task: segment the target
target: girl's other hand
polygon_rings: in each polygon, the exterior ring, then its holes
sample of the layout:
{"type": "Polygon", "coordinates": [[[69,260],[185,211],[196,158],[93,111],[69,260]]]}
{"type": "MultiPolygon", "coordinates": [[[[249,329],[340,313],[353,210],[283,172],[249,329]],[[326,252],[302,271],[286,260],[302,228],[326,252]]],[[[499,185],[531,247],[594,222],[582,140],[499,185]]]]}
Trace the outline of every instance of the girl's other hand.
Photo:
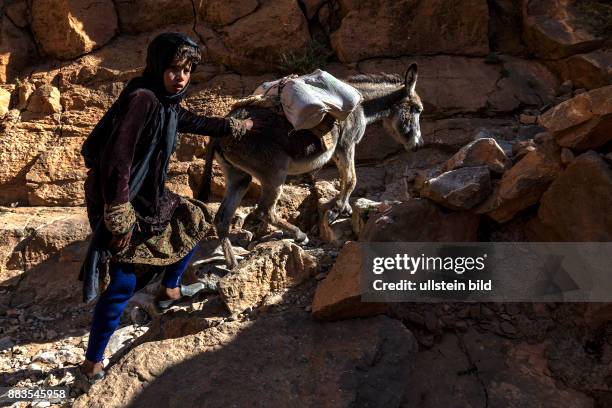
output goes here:
{"type": "Polygon", "coordinates": [[[132,231],[127,232],[127,233],[119,235],[113,235],[109,244],[111,249],[114,253],[118,253],[127,247],[131,239],[132,231]]]}

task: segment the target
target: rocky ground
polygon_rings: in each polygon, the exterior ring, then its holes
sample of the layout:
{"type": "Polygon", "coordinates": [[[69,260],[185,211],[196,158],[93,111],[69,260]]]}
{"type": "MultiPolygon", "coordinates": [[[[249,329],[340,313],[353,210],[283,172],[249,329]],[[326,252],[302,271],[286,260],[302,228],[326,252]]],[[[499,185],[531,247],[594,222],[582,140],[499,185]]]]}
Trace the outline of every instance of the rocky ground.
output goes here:
{"type": "MultiPolygon", "coordinates": [[[[608,407],[612,405],[612,310],[609,304],[368,304],[360,302],[356,241],[612,241],[612,50],[612,12],[606,1],[526,0],[413,1],[259,0],[206,1],[10,0],[2,6],[0,17],[0,385],[68,385],[73,397],[64,406],[353,406],[357,407],[536,406],[608,407]],[[356,153],[358,183],[351,201],[354,216],[326,224],[323,215],[339,188],[338,173],[332,166],[289,181],[278,204],[280,214],[307,232],[312,241],[304,249],[286,241],[264,243],[240,252],[246,258],[233,271],[227,271],[214,251],[215,241],[203,242],[187,279],[205,282],[209,290],[161,315],[150,305],[156,281],[134,297],[108,350],[108,377],[85,394],[74,388],[74,370],[84,356],[92,306],[83,305],[77,276],[90,232],[85,213],[82,184],[87,174],[78,150],[87,134],[129,80],[142,70],[147,43],[160,31],[184,31],[206,47],[205,59],[194,75],[186,107],[201,114],[226,114],[234,101],[248,94],[263,81],[321,66],[338,77],[379,72],[402,74],[412,61],[420,64],[417,88],[425,109],[420,122],[426,146],[415,152],[405,152],[379,124],[370,125],[356,153]]],[[[201,186],[206,138],[182,134],[171,163],[168,186],[180,194],[193,197],[201,186]]],[[[253,228],[245,219],[260,190],[254,181],[234,223],[232,242],[247,249],[253,228]]],[[[213,191],[218,201],[225,189],[220,169],[214,166],[213,191]]],[[[209,203],[213,214],[219,203],[209,203]]]]}
{"type": "MultiPolygon", "coordinates": [[[[182,390],[181,405],[198,406],[205,400],[212,406],[251,406],[252,401],[262,401],[261,406],[287,406],[296,403],[315,405],[330,400],[332,406],[443,406],[460,401],[460,406],[606,406],[609,397],[612,332],[608,305],[542,304],[407,304],[372,305],[359,302],[358,273],[350,243],[342,247],[316,239],[303,249],[287,241],[268,242],[238,253],[247,257],[230,273],[212,250],[216,242],[202,243],[187,277],[205,282],[210,290],[159,315],[150,304],[157,283],[153,282],[133,299],[107,351],[108,377],[78,399],[68,401],[65,406],[123,406],[129,400],[135,407],[156,404],[170,405],[175,386],[182,390]],[[197,372],[197,388],[182,386],[191,372],[197,372]]],[[[26,209],[5,209],[15,219],[12,232],[26,235],[19,253],[25,261],[39,259],[51,244],[56,251],[28,273],[16,276],[17,281],[2,292],[2,349],[0,357],[3,384],[21,386],[46,385],[73,385],[73,372],[83,358],[92,308],[81,304],[78,281],[65,279],[66,274],[75,277],[79,264],[69,256],[81,253],[84,240],[73,242],[74,233],[62,243],[61,225],[68,220],[39,210],[21,219],[26,209]]],[[[294,194],[282,197],[287,217],[300,218],[290,207],[300,192],[310,193],[301,182],[287,188],[294,194]]],[[[235,244],[243,243],[247,235],[238,228],[249,208],[241,208],[233,236],[235,244]]],[[[81,209],[72,216],[69,226],[87,221],[81,209]]],[[[73,398],[83,391],[72,389],[73,398]]],[[[358,217],[349,226],[358,225],[358,217]]]]}

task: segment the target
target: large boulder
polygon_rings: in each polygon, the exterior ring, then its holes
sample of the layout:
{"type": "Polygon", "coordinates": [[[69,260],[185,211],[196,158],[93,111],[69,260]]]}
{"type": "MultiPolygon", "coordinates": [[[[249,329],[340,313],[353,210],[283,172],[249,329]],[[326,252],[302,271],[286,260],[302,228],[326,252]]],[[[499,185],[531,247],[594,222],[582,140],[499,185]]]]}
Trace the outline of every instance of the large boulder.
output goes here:
{"type": "Polygon", "coordinates": [[[5,205],[17,202],[24,204],[28,202],[25,178],[27,168],[33,163],[40,154],[46,150],[48,145],[56,139],[59,132],[59,126],[50,115],[36,120],[21,121],[5,119],[2,125],[4,137],[0,138],[0,161],[3,165],[0,169],[0,205],[5,205]]]}
{"type": "Polygon", "coordinates": [[[258,5],[258,0],[206,0],[208,1],[194,3],[196,10],[196,14],[197,18],[211,25],[220,27],[229,25],[248,15],[257,9],[258,5]]]}
{"type": "Polygon", "coordinates": [[[428,198],[447,208],[455,210],[468,210],[484,200],[491,193],[491,182],[489,169],[485,166],[477,167],[463,167],[458,169],[445,172],[436,177],[427,180],[420,192],[422,197],[428,198]]]}
{"type": "Polygon", "coordinates": [[[540,225],[536,225],[536,236],[537,240],[568,241],[612,241],[612,203],[610,199],[612,192],[612,167],[599,155],[591,150],[577,157],[551,185],[549,189],[543,194],[538,212],[538,220],[540,225]]]}
{"type": "Polygon", "coordinates": [[[290,0],[273,1],[269,0],[263,0],[256,11],[242,18],[227,26],[215,31],[206,24],[197,24],[196,30],[206,44],[208,53],[215,62],[221,63],[229,66],[241,73],[261,73],[273,71],[278,71],[282,56],[294,53],[298,54],[304,52],[310,41],[307,21],[297,2],[290,0]]]}
{"type": "Polygon", "coordinates": [[[346,14],[339,29],[332,34],[332,45],[339,59],[343,62],[353,62],[375,57],[389,57],[405,55],[431,55],[436,54],[485,55],[489,52],[488,27],[489,16],[487,2],[483,0],[452,1],[434,0],[426,3],[413,0],[368,0],[343,2],[346,14]]]}
{"type": "Polygon", "coordinates": [[[362,245],[356,242],[347,242],[340,252],[329,274],[317,286],[312,305],[312,313],[315,318],[323,320],[337,320],[349,318],[372,316],[383,313],[388,309],[385,303],[371,302],[361,302],[362,289],[361,284],[363,265],[365,255],[362,250],[362,245]]]}
{"type": "Polygon", "coordinates": [[[477,231],[479,223],[479,216],[463,212],[447,212],[427,199],[411,199],[405,202],[393,203],[384,207],[370,217],[359,237],[359,241],[376,242],[392,242],[396,241],[405,242],[411,241],[418,242],[433,242],[476,241],[477,231]]]}
{"type": "Polygon", "coordinates": [[[330,323],[314,322],[306,312],[291,312],[263,316],[252,322],[227,322],[198,333],[167,340],[146,342],[133,349],[85,394],[75,401],[74,408],[122,407],[128,404],[134,407],[167,406],[177,404],[183,407],[200,407],[204,403],[209,407],[246,407],[255,404],[268,407],[299,406],[323,406],[331,404],[335,407],[367,406],[371,407],[398,406],[409,389],[405,387],[418,346],[413,335],[398,321],[383,316],[330,323]],[[305,375],[309,372],[317,373],[317,376],[305,375]],[[194,374],[186,381],[186,373],[194,374]]]}
{"type": "Polygon", "coordinates": [[[573,84],[576,88],[584,88],[588,90],[610,85],[612,85],[612,49],[599,49],[589,53],[574,55],[566,59],[561,60],[549,63],[558,73],[561,78],[565,80],[571,80],[573,84]]]}
{"type": "Polygon", "coordinates": [[[562,168],[559,148],[552,140],[548,140],[537,146],[535,150],[528,152],[522,159],[503,175],[493,193],[486,201],[476,208],[476,211],[487,215],[499,223],[507,222],[517,213],[537,203],[544,192],[561,172],[562,168]]]}
{"type": "Polygon", "coordinates": [[[86,250],[87,238],[91,232],[85,208],[41,207],[12,208],[3,208],[0,212],[0,234],[4,238],[0,247],[0,285],[15,286],[12,302],[16,305],[35,302],[39,305],[49,305],[64,301],[78,302],[80,298],[79,282],[77,278],[81,263],[86,250]]]}
{"type": "Polygon", "coordinates": [[[225,304],[232,313],[241,312],[250,307],[257,307],[267,295],[300,284],[316,272],[316,260],[295,244],[285,241],[260,244],[229,274],[222,278],[219,284],[219,292],[225,304]]]}
{"type": "Polygon", "coordinates": [[[193,2],[190,0],[119,0],[114,2],[116,8],[121,32],[132,33],[138,33],[150,31],[173,24],[182,24],[194,21],[193,8],[193,2]]]}
{"type": "Polygon", "coordinates": [[[30,205],[43,206],[75,206],[84,205],[84,194],[83,185],[86,175],[86,170],[80,151],[83,140],[82,138],[60,137],[56,143],[40,155],[26,174],[26,180],[28,188],[28,201],[30,205]]]}
{"type": "Polygon", "coordinates": [[[612,85],[580,94],[556,106],[548,111],[539,118],[539,123],[553,134],[559,145],[581,151],[600,147],[612,140],[612,85]]]}
{"type": "Polygon", "coordinates": [[[486,166],[493,174],[502,174],[512,166],[511,161],[493,138],[483,138],[473,141],[462,148],[442,166],[444,170],[453,170],[465,167],[486,166]]]}
{"type": "MultiPolygon", "coordinates": [[[[24,266],[28,269],[40,266],[43,262],[59,255],[64,260],[72,261],[84,258],[85,252],[72,251],[68,254],[68,249],[74,244],[80,244],[88,238],[91,231],[85,207],[74,208],[68,207],[37,207],[36,212],[32,211],[32,216],[29,223],[25,228],[29,233],[27,243],[22,249],[24,256],[24,266]]],[[[33,208],[23,209],[29,211],[33,208]]],[[[84,249],[79,245],[78,248],[84,249]]]]}
{"type": "Polygon", "coordinates": [[[538,107],[544,104],[552,104],[555,100],[556,91],[558,87],[558,81],[554,74],[544,65],[536,61],[522,59],[504,56],[502,62],[500,76],[495,85],[495,88],[489,97],[490,110],[497,112],[507,112],[514,111],[523,106],[534,106],[538,107]]]}
{"type": "Polygon", "coordinates": [[[12,81],[27,68],[36,57],[37,53],[36,48],[27,30],[23,28],[15,26],[14,22],[7,16],[2,15],[0,18],[0,83],[7,83],[12,81]]]}
{"type": "Polygon", "coordinates": [[[532,0],[523,2],[523,9],[524,39],[528,47],[536,56],[546,59],[557,59],[594,50],[604,41],[592,33],[588,26],[580,22],[571,0],[532,0]]]}
{"type": "Polygon", "coordinates": [[[54,58],[63,59],[70,59],[89,52],[104,45],[113,38],[117,30],[117,17],[114,5],[112,0],[33,0],[31,4],[31,28],[43,52],[54,58]]]}

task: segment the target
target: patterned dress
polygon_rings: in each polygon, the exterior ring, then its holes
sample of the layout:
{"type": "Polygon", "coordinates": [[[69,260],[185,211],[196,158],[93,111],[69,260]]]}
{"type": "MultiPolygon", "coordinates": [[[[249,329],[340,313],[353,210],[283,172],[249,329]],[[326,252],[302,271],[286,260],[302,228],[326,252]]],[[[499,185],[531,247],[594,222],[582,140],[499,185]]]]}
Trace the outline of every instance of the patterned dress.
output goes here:
{"type": "MultiPolygon", "coordinates": [[[[165,170],[161,158],[162,145],[154,150],[145,179],[136,197],[129,201],[129,184],[132,165],[141,161],[151,145],[153,138],[154,121],[159,120],[159,111],[161,103],[153,92],[144,88],[139,88],[129,94],[126,102],[122,106],[113,125],[113,130],[101,156],[100,166],[96,170],[90,169],[85,184],[85,194],[89,220],[92,230],[102,216],[110,240],[111,234],[120,235],[132,230],[132,237],[127,247],[113,255],[113,260],[119,262],[156,265],[169,265],[181,259],[206,235],[211,227],[204,218],[205,210],[204,204],[196,200],[180,196],[166,189],[160,181],[166,178],[165,170]]],[[[241,121],[229,118],[199,116],[177,105],[178,113],[177,132],[181,132],[220,137],[228,136],[239,137],[246,132],[241,121]]]]}

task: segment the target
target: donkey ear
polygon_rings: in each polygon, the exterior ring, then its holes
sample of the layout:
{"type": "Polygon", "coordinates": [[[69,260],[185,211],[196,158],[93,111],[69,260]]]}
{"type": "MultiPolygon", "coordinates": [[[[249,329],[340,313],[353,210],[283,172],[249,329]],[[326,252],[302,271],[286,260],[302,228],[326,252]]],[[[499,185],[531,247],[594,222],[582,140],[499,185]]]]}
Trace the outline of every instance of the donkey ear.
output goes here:
{"type": "Polygon", "coordinates": [[[405,86],[408,93],[410,93],[414,92],[418,76],[417,64],[416,63],[412,63],[408,68],[405,74],[405,86]]]}

